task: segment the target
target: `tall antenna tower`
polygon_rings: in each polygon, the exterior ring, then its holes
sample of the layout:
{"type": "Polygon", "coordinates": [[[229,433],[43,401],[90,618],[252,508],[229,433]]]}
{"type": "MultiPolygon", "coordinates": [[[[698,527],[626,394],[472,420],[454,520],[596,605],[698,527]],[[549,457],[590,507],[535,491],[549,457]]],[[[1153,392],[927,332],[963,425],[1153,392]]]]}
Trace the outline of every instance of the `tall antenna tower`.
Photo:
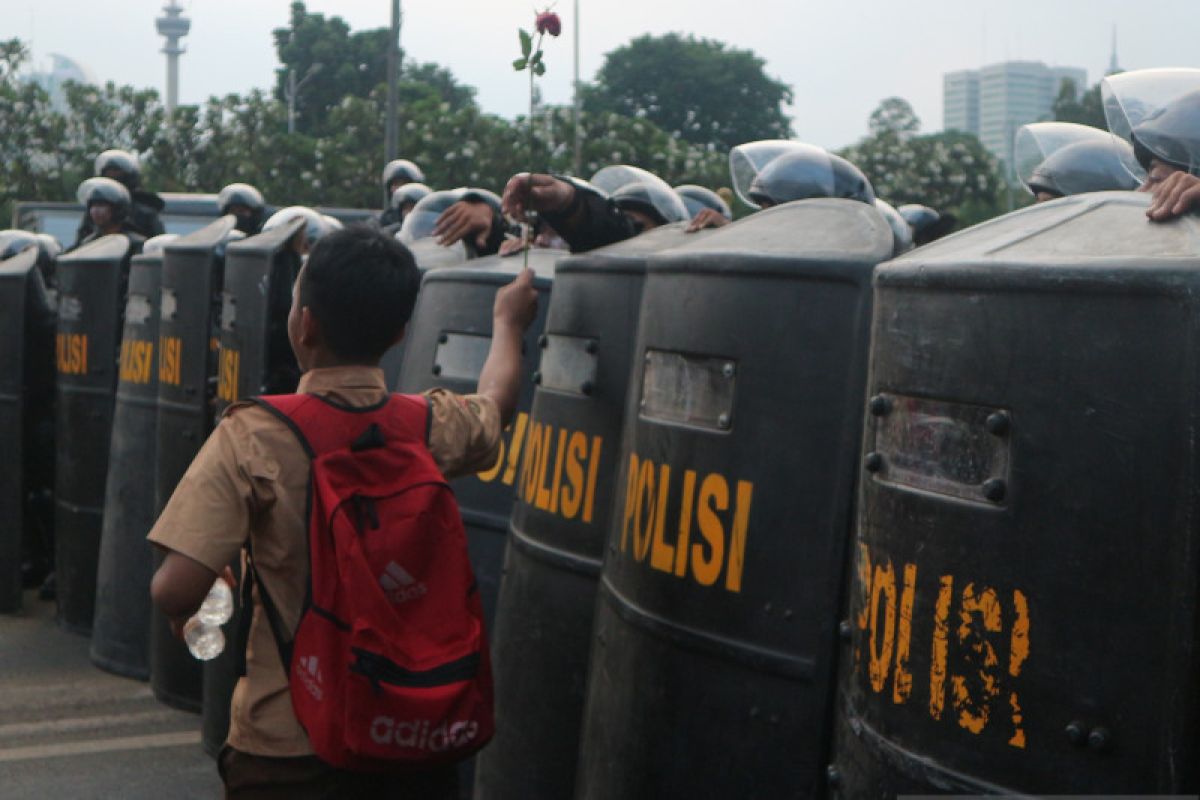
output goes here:
{"type": "Polygon", "coordinates": [[[182,15],[183,9],[178,5],[177,0],[169,0],[168,4],[163,7],[164,15],[156,19],[157,32],[166,39],[162,52],[167,56],[166,109],[168,115],[172,114],[178,102],[178,72],[179,58],[186,50],[179,42],[190,30],[190,19],[182,15]]]}

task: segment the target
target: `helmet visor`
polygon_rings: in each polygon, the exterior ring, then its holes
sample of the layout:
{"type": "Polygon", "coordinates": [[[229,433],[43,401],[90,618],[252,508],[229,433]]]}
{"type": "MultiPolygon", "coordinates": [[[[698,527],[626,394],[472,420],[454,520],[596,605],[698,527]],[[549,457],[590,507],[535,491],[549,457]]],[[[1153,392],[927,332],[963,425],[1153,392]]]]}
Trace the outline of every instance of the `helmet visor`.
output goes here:
{"type": "Polygon", "coordinates": [[[1101,81],[1102,101],[1109,130],[1124,139],[1131,140],[1133,129],[1155,112],[1163,108],[1184,95],[1200,89],[1200,69],[1190,68],[1163,68],[1141,70],[1108,76],[1101,81]]]}
{"type": "Polygon", "coordinates": [[[811,155],[819,154],[828,163],[827,154],[821,149],[811,145],[789,140],[762,140],[736,146],[730,152],[729,159],[731,176],[736,194],[742,202],[753,208],[760,208],[760,203],[751,196],[751,187],[755,180],[766,166],[780,156],[790,153],[807,153],[811,155]]]}
{"type": "Polygon", "coordinates": [[[1014,157],[1017,174],[1031,194],[1046,191],[1066,196],[1090,191],[1133,189],[1145,179],[1145,173],[1137,163],[1131,145],[1114,135],[1089,126],[1059,122],[1042,122],[1023,125],[1015,136],[1014,157]]]}
{"type": "Polygon", "coordinates": [[[465,190],[459,189],[434,192],[421,199],[405,217],[397,237],[403,244],[410,245],[422,239],[431,238],[438,219],[442,213],[461,198],[465,190]]]}

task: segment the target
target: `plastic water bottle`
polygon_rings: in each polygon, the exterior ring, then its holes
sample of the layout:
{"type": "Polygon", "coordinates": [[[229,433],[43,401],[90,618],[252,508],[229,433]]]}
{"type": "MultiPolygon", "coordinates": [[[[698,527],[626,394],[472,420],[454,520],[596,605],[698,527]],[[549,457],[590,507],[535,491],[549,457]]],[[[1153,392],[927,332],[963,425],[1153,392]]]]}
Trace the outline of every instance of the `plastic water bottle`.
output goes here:
{"type": "Polygon", "coordinates": [[[231,619],[233,612],[233,601],[232,592],[225,580],[218,578],[210,589],[196,616],[202,623],[219,626],[224,624],[231,619]]]}
{"type": "Polygon", "coordinates": [[[225,638],[220,626],[229,621],[233,612],[233,600],[231,588],[223,579],[217,578],[197,613],[186,622],[183,631],[184,639],[192,656],[197,659],[204,661],[213,659],[222,653],[225,645],[225,638]]]}
{"type": "Polygon", "coordinates": [[[198,660],[205,661],[214,659],[222,653],[225,645],[225,637],[220,627],[201,622],[198,616],[192,616],[185,625],[183,632],[185,642],[192,656],[198,660]]]}

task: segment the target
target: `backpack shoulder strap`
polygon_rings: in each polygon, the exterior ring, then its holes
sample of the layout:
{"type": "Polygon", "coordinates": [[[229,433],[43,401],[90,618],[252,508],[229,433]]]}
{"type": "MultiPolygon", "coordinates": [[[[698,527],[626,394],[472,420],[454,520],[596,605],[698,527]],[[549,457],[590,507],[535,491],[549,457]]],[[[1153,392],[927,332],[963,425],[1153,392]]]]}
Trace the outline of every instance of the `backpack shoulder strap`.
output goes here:
{"type": "Polygon", "coordinates": [[[383,438],[427,443],[432,414],[428,399],[422,395],[389,394],[379,403],[369,406],[349,406],[315,393],[254,397],[251,401],[272,413],[294,432],[310,458],[348,445],[355,450],[366,429],[377,425],[383,438]]]}

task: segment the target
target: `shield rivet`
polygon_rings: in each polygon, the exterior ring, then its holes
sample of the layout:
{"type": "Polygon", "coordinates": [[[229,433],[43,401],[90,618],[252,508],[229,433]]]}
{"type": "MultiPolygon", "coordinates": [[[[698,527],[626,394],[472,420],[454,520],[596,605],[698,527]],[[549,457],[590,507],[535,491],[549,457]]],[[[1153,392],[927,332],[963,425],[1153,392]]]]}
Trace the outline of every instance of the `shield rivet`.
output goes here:
{"type": "Polygon", "coordinates": [[[987,430],[992,434],[996,436],[1002,436],[1008,433],[1010,426],[1010,417],[1005,411],[997,411],[988,416],[985,423],[987,430]]]}
{"type": "Polygon", "coordinates": [[[876,473],[882,470],[884,466],[884,458],[879,452],[872,452],[867,454],[864,460],[864,466],[867,471],[872,473],[876,473]]]}
{"type": "Polygon", "coordinates": [[[982,492],[987,499],[993,502],[1001,502],[1006,497],[1007,489],[1005,481],[998,479],[990,479],[982,485],[982,492]]]}
{"type": "Polygon", "coordinates": [[[1108,749],[1111,741],[1111,734],[1105,727],[1096,727],[1088,735],[1087,744],[1090,749],[1096,752],[1102,752],[1108,749]]]}
{"type": "Polygon", "coordinates": [[[736,370],[735,366],[732,362],[728,362],[723,365],[722,373],[725,378],[730,378],[734,377],[736,370]]]}
{"type": "Polygon", "coordinates": [[[892,406],[890,399],[883,395],[874,395],[869,402],[869,411],[874,416],[884,416],[891,412],[892,406]]]}
{"type": "Polygon", "coordinates": [[[435,364],[432,368],[432,374],[436,376],[440,375],[442,371],[442,368],[440,364],[435,364]]]}
{"type": "Polygon", "coordinates": [[[448,341],[448,334],[444,332],[439,334],[438,339],[439,344],[446,344],[448,341]]]}
{"type": "Polygon", "coordinates": [[[585,346],[586,352],[590,354],[595,354],[598,349],[598,343],[594,340],[588,340],[585,346]]]}
{"type": "Polygon", "coordinates": [[[539,348],[545,349],[548,345],[548,336],[544,334],[539,336],[537,341],[539,348]]]}
{"type": "Polygon", "coordinates": [[[1077,720],[1072,720],[1066,727],[1064,732],[1071,744],[1078,746],[1085,744],[1085,732],[1083,723],[1077,720]]]}
{"type": "Polygon", "coordinates": [[[582,383],[581,390],[582,394],[589,396],[593,393],[594,389],[593,383],[589,381],[582,383]]]}
{"type": "Polygon", "coordinates": [[[719,415],[717,422],[719,427],[724,430],[729,430],[731,423],[730,416],[724,412],[723,414],[719,415]]]}
{"type": "Polygon", "coordinates": [[[541,385],[542,381],[542,373],[539,371],[535,371],[532,376],[532,382],[536,385],[541,385]]]}

